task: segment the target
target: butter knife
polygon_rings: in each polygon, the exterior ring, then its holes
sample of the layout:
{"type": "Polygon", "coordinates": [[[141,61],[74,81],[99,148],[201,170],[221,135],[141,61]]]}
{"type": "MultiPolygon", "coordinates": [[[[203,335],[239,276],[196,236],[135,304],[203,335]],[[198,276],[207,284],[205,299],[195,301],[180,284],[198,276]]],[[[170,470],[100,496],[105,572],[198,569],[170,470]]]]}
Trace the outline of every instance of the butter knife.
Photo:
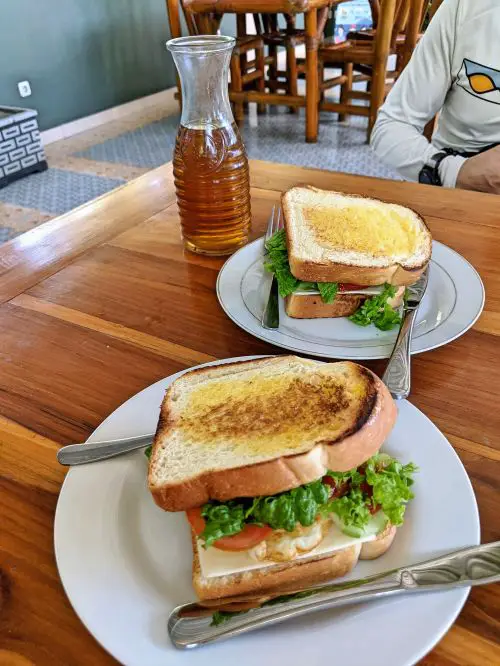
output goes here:
{"type": "Polygon", "coordinates": [[[392,353],[382,379],[388,388],[393,398],[397,400],[407,398],[411,388],[411,343],[414,324],[418,308],[427,288],[429,271],[429,265],[415,284],[407,288],[402,324],[392,353]]]}
{"type": "Polygon", "coordinates": [[[259,607],[246,611],[218,615],[225,620],[214,627],[212,619],[215,608],[208,609],[195,603],[180,606],[174,609],[168,620],[168,633],[175,647],[182,649],[197,647],[275,624],[316,611],[376,599],[405,594],[442,591],[471,586],[490,584],[500,581],[500,541],[467,548],[425,562],[396,569],[362,579],[301,590],[267,601],[259,607]]]}

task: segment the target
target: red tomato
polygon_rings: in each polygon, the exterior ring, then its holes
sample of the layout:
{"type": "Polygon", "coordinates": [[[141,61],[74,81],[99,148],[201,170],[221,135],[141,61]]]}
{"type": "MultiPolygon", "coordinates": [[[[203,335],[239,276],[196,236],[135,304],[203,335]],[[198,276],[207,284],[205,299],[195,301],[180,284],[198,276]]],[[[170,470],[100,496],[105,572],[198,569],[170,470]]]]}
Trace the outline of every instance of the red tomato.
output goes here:
{"type": "MultiPolygon", "coordinates": [[[[241,532],[232,536],[224,537],[215,542],[213,546],[221,550],[228,551],[244,551],[249,549],[261,542],[273,531],[271,527],[247,524],[241,532]]],[[[205,527],[205,521],[201,514],[201,508],[198,507],[187,511],[187,516],[192,528],[197,535],[201,535],[205,527]]]]}
{"type": "Polygon", "coordinates": [[[348,492],[350,486],[349,482],[345,482],[338,484],[336,482],[331,476],[326,476],[322,478],[322,482],[330,486],[332,490],[330,494],[330,498],[340,498],[348,492]]]}
{"type": "Polygon", "coordinates": [[[347,291],[358,290],[366,288],[362,285],[358,285],[350,283],[340,283],[338,289],[340,293],[347,291]]]}
{"type": "Polygon", "coordinates": [[[188,520],[193,530],[198,537],[204,531],[205,525],[205,521],[201,514],[201,507],[190,509],[186,512],[188,520]]]}

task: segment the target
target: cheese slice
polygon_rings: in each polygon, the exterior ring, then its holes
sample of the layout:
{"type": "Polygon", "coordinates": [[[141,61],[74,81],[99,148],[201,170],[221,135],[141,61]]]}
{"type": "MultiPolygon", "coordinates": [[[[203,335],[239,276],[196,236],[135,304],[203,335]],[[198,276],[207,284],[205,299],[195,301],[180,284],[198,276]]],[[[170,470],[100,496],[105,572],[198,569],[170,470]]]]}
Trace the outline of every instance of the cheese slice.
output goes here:
{"type": "MultiPolygon", "coordinates": [[[[380,294],[382,292],[384,285],[379,286],[375,286],[356,289],[339,291],[337,295],[350,294],[354,294],[369,295],[371,296],[380,294]]],[[[293,291],[293,295],[301,296],[312,295],[318,295],[321,293],[317,290],[298,290],[294,292],[293,291]]]]}
{"type": "MultiPolygon", "coordinates": [[[[250,555],[249,551],[237,552],[223,551],[214,547],[204,548],[201,542],[198,538],[197,547],[201,570],[204,577],[209,578],[231,574],[250,570],[267,568],[279,566],[274,561],[259,561],[250,555]]],[[[293,561],[329,554],[353,545],[375,540],[377,533],[381,530],[379,521],[372,519],[365,530],[365,535],[359,538],[352,537],[345,534],[333,523],[321,543],[309,552],[299,554],[293,561]]]]}

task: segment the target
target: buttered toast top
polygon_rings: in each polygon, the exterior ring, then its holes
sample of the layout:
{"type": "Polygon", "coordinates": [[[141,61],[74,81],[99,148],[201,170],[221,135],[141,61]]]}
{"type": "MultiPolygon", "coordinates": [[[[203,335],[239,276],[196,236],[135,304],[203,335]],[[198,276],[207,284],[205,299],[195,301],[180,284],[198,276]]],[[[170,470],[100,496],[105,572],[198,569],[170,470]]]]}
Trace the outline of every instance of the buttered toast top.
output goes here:
{"type": "Polygon", "coordinates": [[[430,259],[432,239],[430,233],[421,217],[409,208],[372,199],[321,190],[309,187],[295,187],[284,194],[282,198],[290,264],[293,275],[301,280],[338,281],[346,280],[359,284],[379,284],[385,281],[395,284],[413,283],[418,278],[418,271],[422,270],[430,259]]]}
{"type": "Polygon", "coordinates": [[[211,499],[227,499],[232,497],[266,495],[292,488],[317,478],[328,468],[343,471],[355,467],[378,450],[394,423],[396,409],[385,387],[369,370],[350,362],[330,364],[287,356],[203,368],[183,375],[171,385],[164,400],[150,464],[149,485],[157,504],[168,510],[183,510],[211,499]]]}

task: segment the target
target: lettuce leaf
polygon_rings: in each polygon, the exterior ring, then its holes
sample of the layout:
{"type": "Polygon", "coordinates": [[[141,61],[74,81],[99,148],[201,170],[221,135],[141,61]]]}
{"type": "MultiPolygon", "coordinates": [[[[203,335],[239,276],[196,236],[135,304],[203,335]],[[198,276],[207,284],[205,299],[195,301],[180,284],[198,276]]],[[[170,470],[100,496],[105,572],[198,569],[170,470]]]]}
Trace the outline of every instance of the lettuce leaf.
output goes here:
{"type": "MultiPolygon", "coordinates": [[[[330,502],[330,510],[335,513],[343,524],[345,528],[355,528],[361,532],[368,523],[371,517],[370,509],[369,508],[370,504],[364,492],[358,487],[353,487],[347,494],[330,502]]],[[[353,533],[347,529],[342,530],[352,536],[359,536],[359,533],[353,533]]]]}
{"type": "Polygon", "coordinates": [[[267,270],[275,275],[278,285],[278,289],[280,296],[284,298],[294,292],[297,288],[300,282],[291,273],[289,264],[285,230],[283,229],[274,234],[265,244],[268,255],[267,260],[264,265],[267,270]]]}
{"type": "Polygon", "coordinates": [[[206,548],[222,537],[237,534],[243,530],[246,524],[267,525],[274,529],[280,529],[292,532],[298,524],[306,527],[312,525],[319,515],[335,514],[342,526],[343,531],[351,536],[360,537],[371,518],[374,507],[381,508],[389,520],[396,526],[403,522],[406,504],[414,496],[410,489],[417,467],[412,463],[403,465],[387,454],[377,454],[359,468],[343,472],[328,471],[325,476],[334,479],[337,484],[349,483],[349,488],[343,496],[330,498],[330,486],[321,479],[276,495],[219,502],[209,502],[202,507],[202,515],[205,520],[205,529],[201,536],[206,548]]]}
{"type": "Polygon", "coordinates": [[[397,526],[402,524],[407,504],[414,496],[410,488],[413,484],[413,474],[419,469],[412,463],[403,465],[395,459],[380,465],[376,455],[366,463],[366,481],[373,489],[373,496],[372,501],[374,505],[379,505],[392,523],[397,526]]]}
{"type": "Polygon", "coordinates": [[[338,290],[338,283],[325,283],[303,282],[294,277],[290,269],[286,239],[286,231],[283,229],[274,234],[265,244],[268,255],[267,260],[264,265],[267,271],[274,273],[277,281],[279,294],[283,298],[298,290],[318,290],[324,303],[332,303],[338,290]]]}
{"type": "Polygon", "coordinates": [[[225,503],[211,502],[203,506],[202,511],[202,516],[205,520],[205,528],[201,536],[204,541],[205,548],[209,547],[216,541],[223,537],[237,534],[243,530],[245,523],[245,512],[243,504],[233,500],[231,500],[225,503]]]}
{"type": "Polygon", "coordinates": [[[396,291],[395,287],[386,283],[381,293],[366,300],[354,314],[349,317],[350,321],[360,326],[367,326],[373,323],[379,330],[389,330],[394,327],[401,324],[401,318],[398,311],[391,307],[387,301],[395,295],[396,291]]]}
{"type": "Polygon", "coordinates": [[[339,287],[338,283],[318,282],[317,285],[319,291],[323,302],[326,303],[332,303],[335,299],[339,287]]]}
{"type": "Polygon", "coordinates": [[[277,495],[250,499],[232,500],[225,503],[217,502],[211,502],[204,505],[202,509],[202,515],[205,520],[205,529],[201,536],[207,548],[219,539],[225,536],[231,536],[242,531],[246,523],[268,525],[274,529],[282,529],[290,532],[294,530],[299,522],[303,527],[312,525],[320,511],[321,507],[327,504],[329,500],[329,486],[318,480],[277,495]]]}

